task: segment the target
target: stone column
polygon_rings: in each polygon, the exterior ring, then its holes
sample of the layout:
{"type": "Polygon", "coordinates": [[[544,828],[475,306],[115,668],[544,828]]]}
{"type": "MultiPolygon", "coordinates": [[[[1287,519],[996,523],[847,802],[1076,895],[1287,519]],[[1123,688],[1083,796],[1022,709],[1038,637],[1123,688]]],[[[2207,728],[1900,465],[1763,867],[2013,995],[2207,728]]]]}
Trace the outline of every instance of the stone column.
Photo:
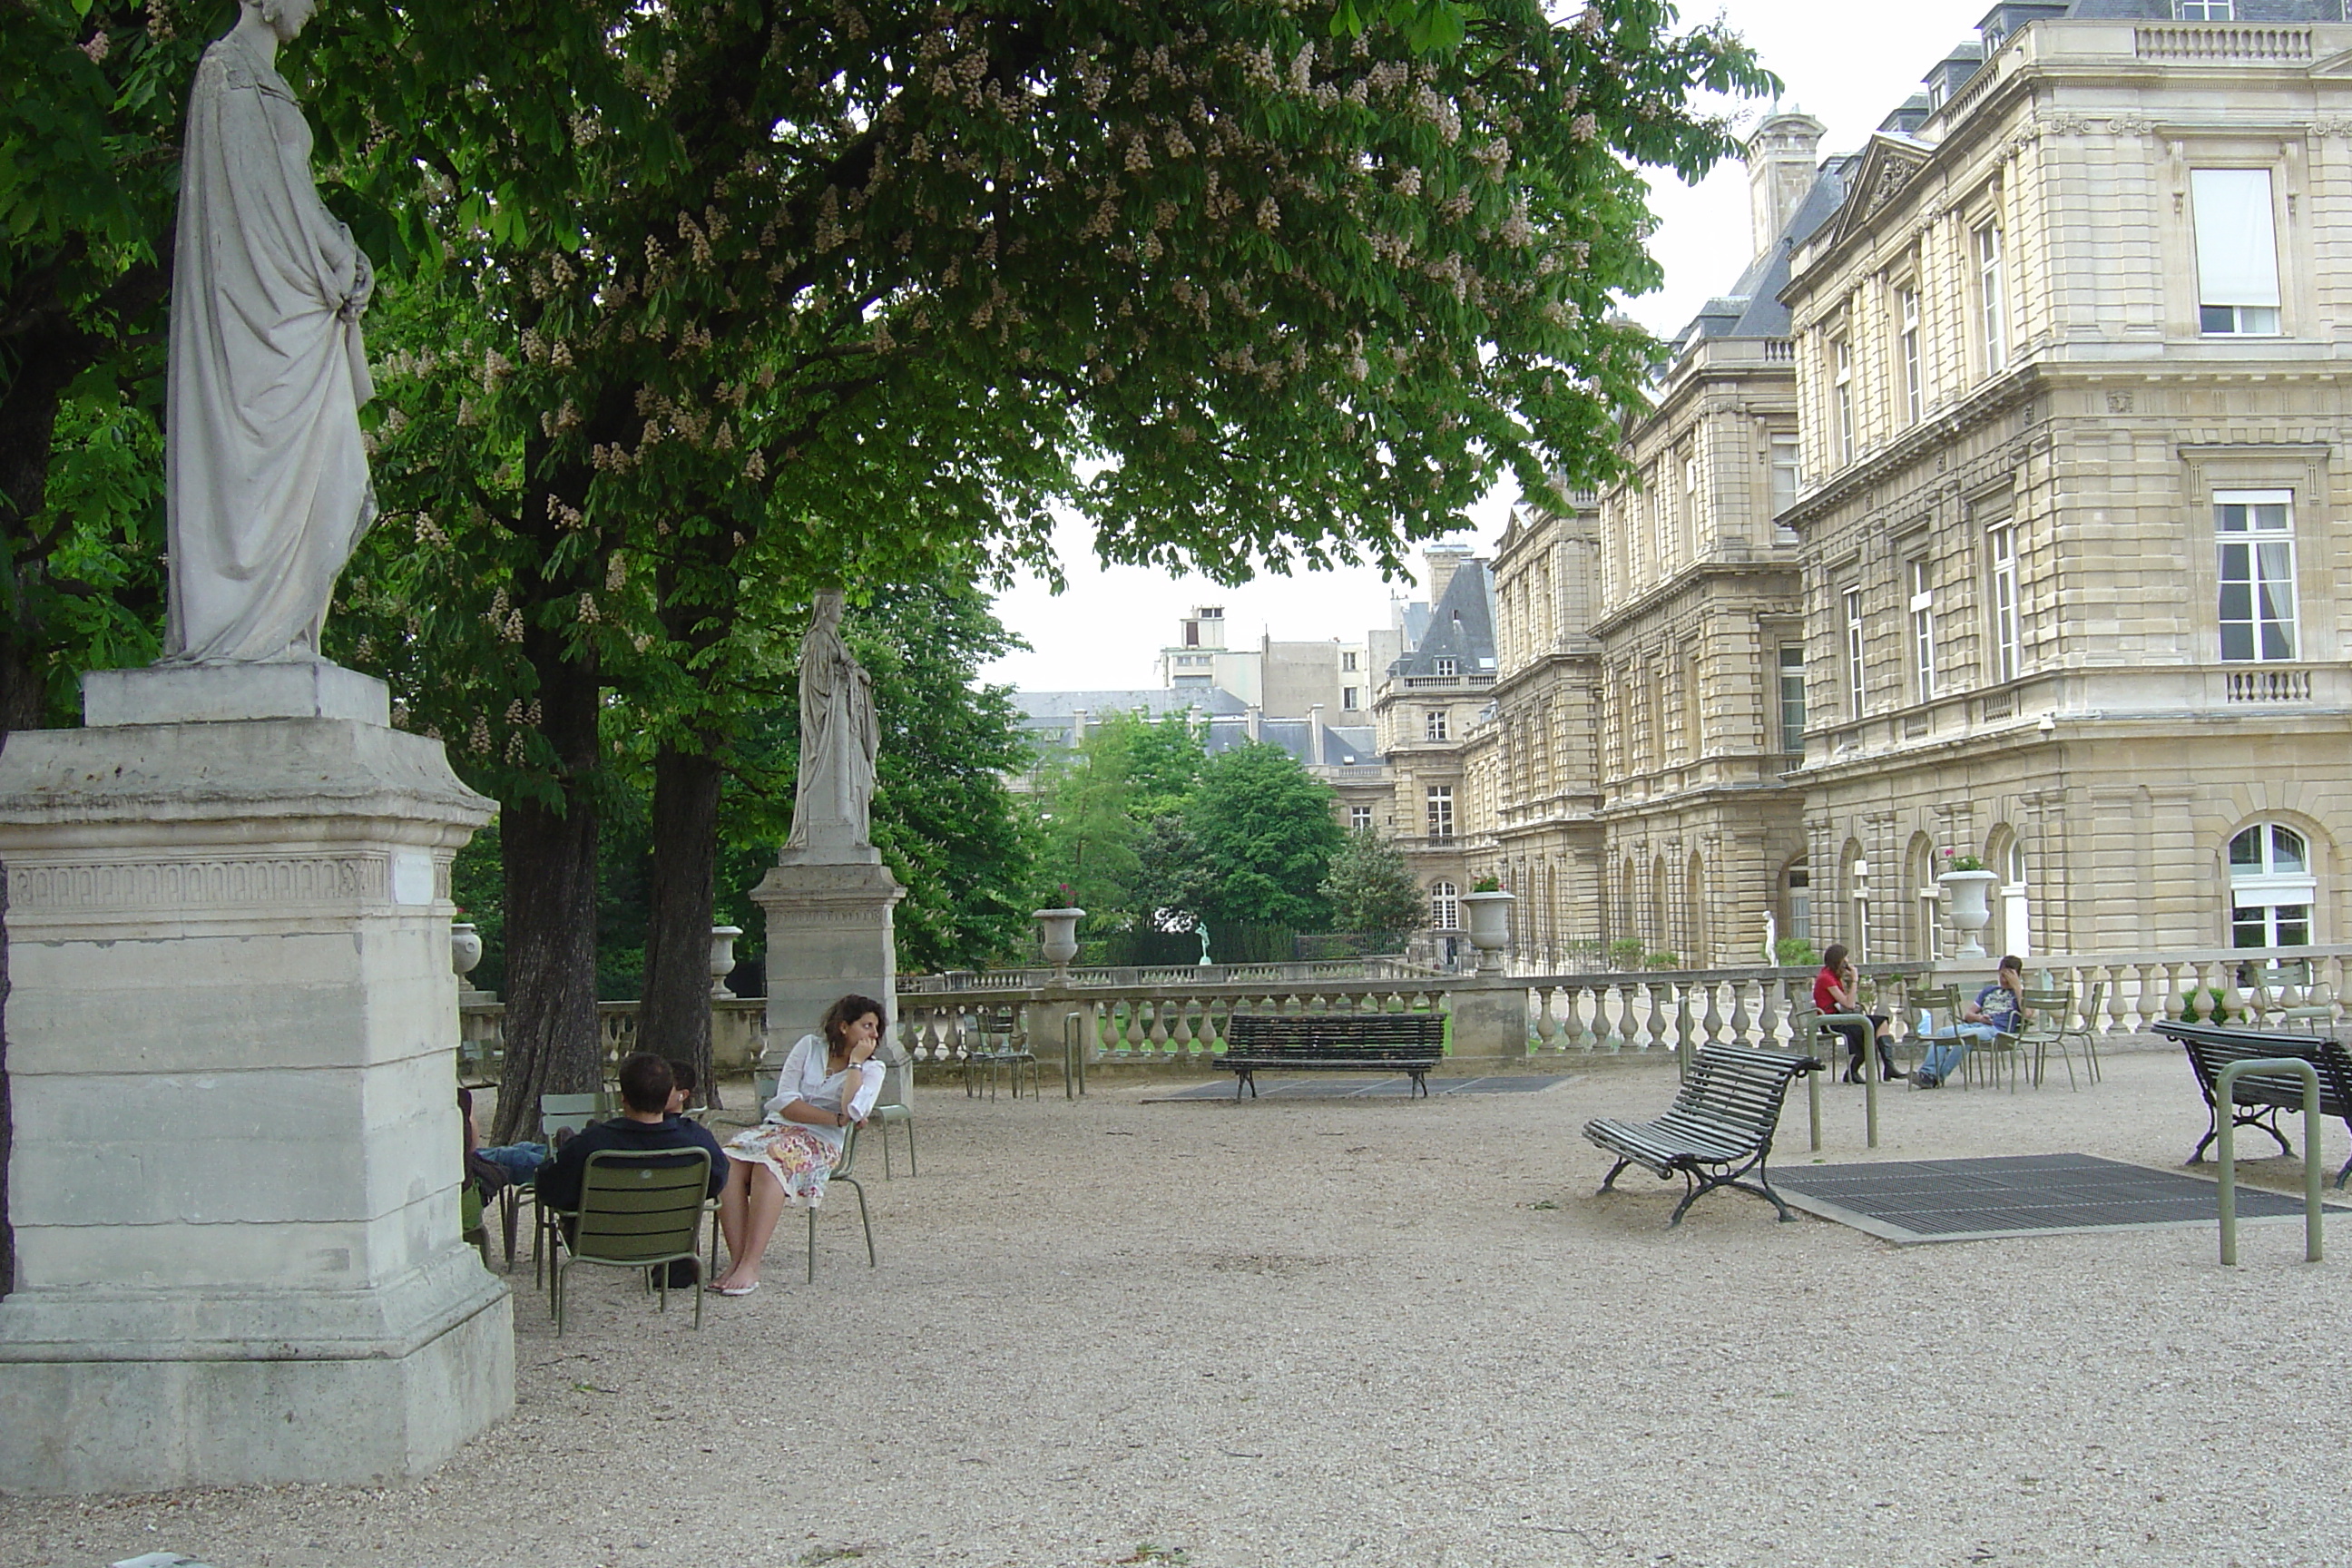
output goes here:
{"type": "Polygon", "coordinates": [[[85,679],[86,729],[15,732],[0,756],[0,858],[5,865],[11,994],[5,1003],[15,1141],[8,1196],[17,1250],[17,1287],[0,1305],[0,1491],[82,1491],[298,1481],[352,1483],[423,1475],[512,1407],[513,1354],[509,1292],[457,1237],[461,1134],[455,1097],[457,978],[450,964],[448,863],[491,808],[451,773],[439,743],[390,729],[383,684],[329,664],[284,664],[98,672],[85,679]]]}
{"type": "Polygon", "coordinates": [[[834,848],[823,861],[788,848],[751,895],[766,914],[767,996],[761,1071],[774,1074],[797,1039],[816,1030],[825,1007],[846,992],[871,995],[889,1009],[885,1047],[894,1060],[883,1090],[884,1102],[911,1103],[911,1068],[896,1046],[894,906],[906,893],[869,847],[859,859],[856,849],[834,848]]]}

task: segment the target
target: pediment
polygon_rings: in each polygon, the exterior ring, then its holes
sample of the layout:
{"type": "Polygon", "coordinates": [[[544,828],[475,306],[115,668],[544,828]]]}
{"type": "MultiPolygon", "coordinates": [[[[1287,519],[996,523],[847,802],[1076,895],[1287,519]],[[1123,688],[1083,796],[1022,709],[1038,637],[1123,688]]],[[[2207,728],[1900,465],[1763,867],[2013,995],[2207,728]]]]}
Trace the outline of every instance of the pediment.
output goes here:
{"type": "Polygon", "coordinates": [[[1847,196],[1836,220],[1835,233],[1839,241],[1868,226],[1876,214],[1892,201],[1930,159],[1934,149],[1909,138],[1877,132],[1864,150],[1858,168],[1847,184],[1847,196]]]}
{"type": "Polygon", "coordinates": [[[2347,49],[2316,60],[2309,68],[2308,74],[2315,78],[2335,78],[2352,77],[2352,49],[2347,49]]]}

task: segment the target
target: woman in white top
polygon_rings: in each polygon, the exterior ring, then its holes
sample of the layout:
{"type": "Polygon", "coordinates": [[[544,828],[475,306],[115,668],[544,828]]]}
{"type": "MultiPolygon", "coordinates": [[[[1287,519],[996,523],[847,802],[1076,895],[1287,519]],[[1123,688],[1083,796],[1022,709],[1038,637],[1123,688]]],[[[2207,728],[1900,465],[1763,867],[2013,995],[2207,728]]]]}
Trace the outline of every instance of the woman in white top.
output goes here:
{"type": "Polygon", "coordinates": [[[730,1268],[710,1287],[722,1295],[746,1296],[758,1287],[761,1258],[788,1201],[816,1205],[845,1142],[845,1129],[862,1123],[879,1097],[887,1066],[876,1058],[886,1013],[883,1004],[863,995],[844,995],[826,1010],[818,1033],[803,1037],[788,1055],[762,1123],[737,1135],[723,1146],[730,1163],[729,1180],[719,1200],[719,1223],[730,1253],[730,1268]]]}

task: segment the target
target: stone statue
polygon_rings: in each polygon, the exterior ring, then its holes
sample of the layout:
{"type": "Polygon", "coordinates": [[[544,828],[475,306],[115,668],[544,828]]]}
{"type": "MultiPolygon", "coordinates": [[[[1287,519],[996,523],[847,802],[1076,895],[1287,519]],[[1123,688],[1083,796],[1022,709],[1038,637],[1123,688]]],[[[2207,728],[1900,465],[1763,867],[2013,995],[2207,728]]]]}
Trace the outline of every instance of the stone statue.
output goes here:
{"type": "Polygon", "coordinates": [[[811,624],[803,645],[800,669],[800,752],[794,814],[785,858],[818,863],[843,861],[870,862],[879,858],[871,845],[870,813],[879,742],[868,674],[854,658],[840,636],[843,595],[829,591],[816,595],[811,624]]]}
{"type": "Polygon", "coordinates": [[[358,322],[375,282],[371,263],[320,198],[310,170],[311,134],[274,58],[310,18],[315,0],[242,0],[239,23],[205,51],[189,100],[177,232],[169,353],[166,447],[169,590],[166,663],[215,664],[314,660],[332,585],[376,510],[356,412],[373,394],[358,322]]]}

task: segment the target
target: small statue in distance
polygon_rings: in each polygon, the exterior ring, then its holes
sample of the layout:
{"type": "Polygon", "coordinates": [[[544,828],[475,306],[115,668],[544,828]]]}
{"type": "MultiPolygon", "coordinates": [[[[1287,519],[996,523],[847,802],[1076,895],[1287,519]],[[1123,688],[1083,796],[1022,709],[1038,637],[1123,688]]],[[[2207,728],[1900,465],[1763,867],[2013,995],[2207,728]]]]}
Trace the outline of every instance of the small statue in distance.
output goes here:
{"type": "Polygon", "coordinates": [[[311,132],[274,60],[310,17],[315,0],[242,0],[238,24],[205,51],[190,96],[177,229],[168,374],[166,498],[170,552],[166,663],[220,664],[315,660],[333,584],[376,511],[356,414],[373,394],[358,321],[375,284],[372,264],[320,199],[310,172],[311,132]]]}

